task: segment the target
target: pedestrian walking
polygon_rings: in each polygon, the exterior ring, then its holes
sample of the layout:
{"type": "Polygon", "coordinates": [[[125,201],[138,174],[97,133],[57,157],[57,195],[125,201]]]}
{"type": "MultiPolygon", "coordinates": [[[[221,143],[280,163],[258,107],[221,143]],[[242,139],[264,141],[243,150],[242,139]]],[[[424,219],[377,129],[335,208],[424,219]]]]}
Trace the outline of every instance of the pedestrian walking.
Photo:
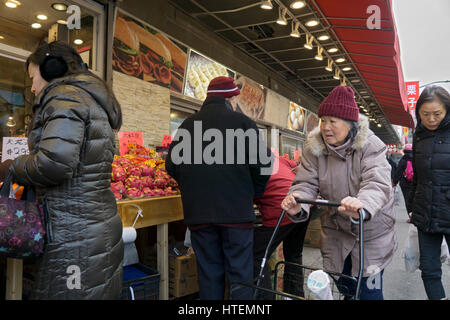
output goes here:
{"type": "Polygon", "coordinates": [[[403,149],[404,155],[400,160],[394,174],[393,183],[394,189],[400,181],[400,188],[401,188],[407,210],[408,218],[407,222],[410,223],[411,221],[410,217],[411,209],[409,205],[409,194],[411,186],[413,179],[413,169],[412,162],[413,158],[412,153],[412,144],[406,144],[404,150],[403,149]]]}
{"type": "MultiPolygon", "coordinates": [[[[294,221],[307,221],[309,214],[309,206],[297,204],[294,198],[307,198],[314,199],[320,194],[325,199],[342,204],[339,208],[330,208],[327,213],[321,214],[321,251],[323,258],[323,266],[325,270],[350,275],[357,277],[359,270],[359,246],[358,242],[359,228],[357,224],[364,223],[365,247],[363,278],[360,299],[365,300],[383,300],[382,285],[382,277],[384,270],[392,259],[397,245],[397,240],[394,230],[394,201],[390,173],[391,169],[386,159],[386,146],[369,128],[369,122],[366,116],[360,114],[354,98],[354,90],[345,86],[337,86],[319,107],[320,126],[308,135],[299,170],[288,195],[282,202],[282,207],[294,221]],[[359,221],[358,209],[365,209],[366,215],[363,221],[359,221]]],[[[356,288],[351,288],[351,296],[356,288]]]]}
{"type": "Polygon", "coordinates": [[[28,73],[32,81],[31,91],[36,97],[33,113],[33,119],[28,132],[29,155],[23,155],[14,160],[9,169],[18,184],[35,188],[39,200],[47,210],[47,239],[43,255],[38,259],[34,284],[31,299],[115,299],[120,296],[122,281],[122,261],[123,257],[122,224],[117,211],[116,202],[110,187],[111,167],[115,149],[114,129],[119,129],[122,122],[121,108],[111,91],[102,80],[90,72],[77,51],[64,42],[58,41],[40,46],[26,61],[28,73]]]}
{"type": "MultiPolygon", "coordinates": [[[[197,258],[199,291],[200,299],[211,299],[224,300],[225,276],[229,282],[236,281],[248,282],[253,280],[253,225],[255,218],[253,207],[253,197],[263,195],[266,184],[270,177],[271,153],[264,143],[263,149],[258,143],[259,133],[256,123],[243,114],[233,111],[230,101],[241,93],[231,77],[216,77],[208,85],[207,97],[202,106],[200,111],[185,120],[178,129],[176,137],[170,146],[165,169],[179,184],[183,204],[184,222],[190,229],[192,246],[197,258]],[[214,133],[215,137],[212,149],[209,141],[202,141],[202,137],[214,133]],[[261,149],[268,162],[264,163],[259,154],[261,149]],[[214,153],[210,159],[205,158],[208,154],[214,148],[214,153]],[[266,164],[268,168],[267,175],[262,172],[266,164]],[[243,133],[247,137],[241,140],[243,133]],[[229,139],[230,132],[234,137],[229,139]]],[[[239,292],[234,292],[233,296],[239,299],[252,299],[252,288],[244,288],[239,292]]]]}
{"type": "Polygon", "coordinates": [[[450,244],[450,115],[449,111],[450,105],[450,93],[443,88],[438,86],[428,86],[423,90],[416,104],[417,125],[414,133],[413,144],[413,164],[414,176],[409,199],[409,206],[412,210],[411,222],[418,228],[418,232],[420,255],[420,266],[421,274],[427,296],[431,300],[447,299],[441,280],[442,274],[440,255],[441,255],[441,245],[444,237],[450,244]]]}

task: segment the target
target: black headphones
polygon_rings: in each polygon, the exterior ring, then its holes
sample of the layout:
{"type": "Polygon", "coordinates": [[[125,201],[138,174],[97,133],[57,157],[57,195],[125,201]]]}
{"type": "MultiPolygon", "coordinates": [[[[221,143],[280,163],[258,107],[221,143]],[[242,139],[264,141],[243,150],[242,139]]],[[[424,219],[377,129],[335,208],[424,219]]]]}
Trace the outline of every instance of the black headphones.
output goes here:
{"type": "Polygon", "coordinates": [[[56,78],[63,77],[67,73],[68,69],[67,64],[62,57],[57,57],[53,55],[51,49],[50,44],[46,43],[47,51],[46,56],[40,67],[40,71],[42,78],[48,82],[56,78]]]}

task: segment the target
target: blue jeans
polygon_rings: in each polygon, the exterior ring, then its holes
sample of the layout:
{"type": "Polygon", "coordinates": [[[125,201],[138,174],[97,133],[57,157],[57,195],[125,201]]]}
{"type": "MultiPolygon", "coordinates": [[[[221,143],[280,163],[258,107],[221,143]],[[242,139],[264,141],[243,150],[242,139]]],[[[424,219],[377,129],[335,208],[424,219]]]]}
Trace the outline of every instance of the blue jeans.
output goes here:
{"type": "MultiPolygon", "coordinates": [[[[199,296],[201,300],[223,300],[225,287],[225,274],[229,283],[234,281],[251,283],[253,279],[253,228],[249,229],[232,228],[214,225],[204,228],[196,230],[191,230],[191,240],[197,261],[199,292],[199,296]]],[[[252,288],[245,286],[241,286],[237,289],[228,287],[233,291],[233,299],[252,299],[253,292],[252,288]]]]}
{"type": "MultiPolygon", "coordinates": [[[[383,269],[381,272],[372,278],[368,277],[363,277],[360,290],[360,300],[384,300],[382,289],[382,278],[384,271],[383,269]],[[368,284],[370,284],[370,288],[369,288],[368,284]]],[[[356,293],[357,283],[346,278],[341,278],[337,281],[337,285],[341,293],[348,296],[354,296],[356,293]]],[[[351,276],[352,265],[351,256],[352,255],[348,255],[344,263],[344,268],[342,274],[346,275],[351,276]]]]}
{"type": "Polygon", "coordinates": [[[450,241],[450,234],[442,234],[429,233],[418,230],[419,245],[420,253],[420,266],[421,274],[427,296],[431,300],[439,300],[445,298],[446,296],[441,280],[442,274],[440,255],[441,255],[441,246],[444,235],[448,244],[450,241]]]}

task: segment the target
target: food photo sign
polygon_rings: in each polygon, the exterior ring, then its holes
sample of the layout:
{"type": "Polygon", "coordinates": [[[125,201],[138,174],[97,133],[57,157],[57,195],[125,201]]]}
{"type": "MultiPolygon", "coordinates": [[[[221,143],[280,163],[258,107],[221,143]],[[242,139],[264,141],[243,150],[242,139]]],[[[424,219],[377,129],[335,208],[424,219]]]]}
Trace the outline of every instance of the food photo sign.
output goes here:
{"type": "Polygon", "coordinates": [[[240,93],[232,103],[233,109],[235,111],[240,112],[246,115],[252,119],[264,119],[265,106],[267,89],[263,86],[244,76],[238,73],[235,82],[240,89],[240,93]]]}
{"type": "Polygon", "coordinates": [[[226,76],[234,78],[235,77],[235,73],[224,66],[190,49],[188,64],[187,81],[185,81],[184,95],[196,98],[202,101],[206,99],[207,92],[207,88],[211,80],[219,76],[226,76]]]}
{"type": "Polygon", "coordinates": [[[304,129],[306,110],[300,106],[293,102],[290,102],[288,120],[288,128],[291,130],[297,131],[301,133],[304,133],[304,129]]]}
{"type": "Polygon", "coordinates": [[[182,93],[187,60],[187,48],[179,43],[170,39],[164,34],[158,31],[150,26],[135,19],[120,11],[119,10],[115,24],[113,51],[113,70],[165,87],[169,88],[175,92],[182,93]]]}
{"type": "Polygon", "coordinates": [[[317,115],[309,111],[307,112],[306,125],[306,130],[305,134],[309,134],[311,132],[317,127],[319,126],[319,119],[317,115]]]}

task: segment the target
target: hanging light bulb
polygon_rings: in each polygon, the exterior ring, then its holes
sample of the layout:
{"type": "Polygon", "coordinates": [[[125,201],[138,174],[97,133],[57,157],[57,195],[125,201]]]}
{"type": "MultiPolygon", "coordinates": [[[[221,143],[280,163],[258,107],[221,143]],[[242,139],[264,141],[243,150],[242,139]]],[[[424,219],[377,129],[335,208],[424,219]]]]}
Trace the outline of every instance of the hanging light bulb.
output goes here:
{"type": "Polygon", "coordinates": [[[287,25],[288,23],[286,18],[287,10],[286,8],[282,8],[284,9],[279,8],[279,17],[277,21],[276,22],[281,25],[287,25]]]}
{"type": "Polygon", "coordinates": [[[13,117],[14,116],[9,116],[7,122],[6,121],[6,126],[11,127],[15,127],[16,125],[16,123],[13,117]]]}
{"type": "Polygon", "coordinates": [[[298,28],[299,30],[299,25],[300,25],[298,21],[296,22],[295,23],[295,27],[294,24],[294,20],[292,23],[292,30],[290,34],[291,37],[300,38],[300,34],[298,28]]]}
{"type": "Polygon", "coordinates": [[[333,77],[334,79],[339,80],[340,80],[340,73],[338,69],[337,70],[336,68],[335,73],[333,77]]]}
{"type": "Polygon", "coordinates": [[[290,6],[293,9],[299,9],[304,7],[305,6],[305,2],[303,1],[295,1],[291,3],[290,6]]]}
{"type": "Polygon", "coordinates": [[[318,46],[317,49],[318,49],[317,51],[317,55],[316,53],[315,59],[321,61],[323,60],[322,51],[323,53],[323,48],[318,46]]]}
{"type": "Polygon", "coordinates": [[[265,1],[261,1],[260,8],[267,10],[269,10],[273,9],[273,4],[272,6],[271,0],[263,0],[265,1]]]}
{"type": "Polygon", "coordinates": [[[313,44],[312,44],[314,37],[311,35],[306,34],[306,41],[304,45],[305,48],[311,50],[313,49],[313,44]]]}
{"type": "Polygon", "coordinates": [[[326,70],[330,72],[332,72],[332,60],[328,59],[328,63],[327,67],[325,67],[326,70]]]}

